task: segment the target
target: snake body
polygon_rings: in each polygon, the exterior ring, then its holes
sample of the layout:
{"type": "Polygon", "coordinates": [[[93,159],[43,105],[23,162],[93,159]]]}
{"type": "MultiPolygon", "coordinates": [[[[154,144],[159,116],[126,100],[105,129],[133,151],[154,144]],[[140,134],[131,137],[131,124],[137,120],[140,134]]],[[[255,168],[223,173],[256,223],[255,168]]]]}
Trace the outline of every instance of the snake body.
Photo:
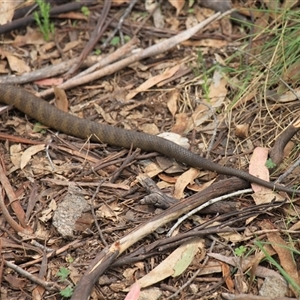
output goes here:
{"type": "Polygon", "coordinates": [[[59,109],[22,88],[4,84],[0,84],[0,102],[8,105],[12,105],[19,110],[34,119],[49,127],[57,130],[66,134],[85,139],[89,138],[93,141],[126,148],[139,148],[148,152],[157,152],[183,163],[192,167],[213,171],[222,174],[239,177],[245,180],[268,188],[286,192],[292,194],[300,194],[300,191],[265,181],[246,172],[236,169],[220,165],[196,154],[172,142],[157,136],[115,127],[110,125],[106,125],[80,118],[64,112],[59,109]]]}

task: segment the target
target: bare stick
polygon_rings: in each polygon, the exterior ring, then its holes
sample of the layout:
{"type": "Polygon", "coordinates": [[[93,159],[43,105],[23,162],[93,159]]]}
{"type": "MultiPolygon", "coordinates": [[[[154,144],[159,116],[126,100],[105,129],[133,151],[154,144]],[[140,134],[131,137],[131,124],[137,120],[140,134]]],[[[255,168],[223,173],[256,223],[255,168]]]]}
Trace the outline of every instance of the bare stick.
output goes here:
{"type": "Polygon", "coordinates": [[[100,275],[102,275],[107,268],[114,262],[119,255],[135,243],[154,231],[158,228],[176,219],[183,214],[184,214],[215,196],[222,195],[225,191],[230,192],[240,188],[247,186],[247,183],[237,178],[233,178],[218,182],[212,186],[197,194],[197,197],[193,197],[193,201],[183,201],[171,207],[159,215],[156,216],[150,220],[134,229],[133,231],[111,245],[103,249],[91,263],[85,274],[82,277],[77,286],[71,299],[72,300],[80,299],[83,300],[87,300],[93,287],[100,275]]]}
{"type": "MultiPolygon", "coordinates": [[[[171,49],[175,46],[184,41],[188,39],[212,22],[228,14],[232,11],[230,11],[223,14],[217,13],[208,18],[204,21],[191,28],[180,33],[175,36],[165,40],[146,49],[141,50],[137,53],[130,56],[124,59],[106,67],[102,69],[79,79],[72,79],[58,86],[60,88],[65,90],[80,85],[86,84],[103,77],[112,74],[117,71],[120,70],[129,65],[140,60],[163,53],[171,49]]],[[[43,97],[47,96],[53,93],[53,87],[39,94],[38,96],[43,97]]]]}

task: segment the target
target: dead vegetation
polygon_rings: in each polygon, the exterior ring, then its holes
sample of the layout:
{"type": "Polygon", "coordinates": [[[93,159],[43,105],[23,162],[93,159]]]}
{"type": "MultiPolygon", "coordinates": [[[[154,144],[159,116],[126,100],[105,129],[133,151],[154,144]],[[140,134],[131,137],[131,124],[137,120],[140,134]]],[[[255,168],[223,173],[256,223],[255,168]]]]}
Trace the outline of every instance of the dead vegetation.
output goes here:
{"type": "MultiPolygon", "coordinates": [[[[249,183],[237,178],[229,178],[204,170],[197,170],[156,153],[145,153],[137,149],[121,149],[52,131],[16,110],[3,107],[1,120],[2,126],[0,150],[1,213],[1,299],[121,299],[152,299],[292,299],[300,296],[299,262],[299,209],[296,196],[279,193],[253,185],[249,190],[249,183]]],[[[298,51],[299,7],[290,1],[273,2],[239,1],[220,1],[216,7],[208,7],[212,1],[162,1],[158,3],[146,1],[90,1],[73,2],[51,1],[50,14],[55,32],[49,31],[48,42],[31,13],[40,9],[34,4],[10,2],[15,6],[2,7],[0,84],[20,84],[37,95],[53,102],[61,109],[80,117],[123,128],[153,134],[162,134],[197,153],[221,164],[244,170],[265,180],[278,180],[282,184],[295,188],[299,186],[298,138],[299,92],[298,73],[299,55],[298,51]]]]}

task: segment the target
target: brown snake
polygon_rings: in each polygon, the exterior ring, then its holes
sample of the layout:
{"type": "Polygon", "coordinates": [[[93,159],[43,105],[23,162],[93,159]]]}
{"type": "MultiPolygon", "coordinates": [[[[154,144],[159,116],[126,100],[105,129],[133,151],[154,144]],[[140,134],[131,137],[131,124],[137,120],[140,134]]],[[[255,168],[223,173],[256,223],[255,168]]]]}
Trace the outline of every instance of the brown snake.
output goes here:
{"type": "Polygon", "coordinates": [[[0,84],[0,102],[13,106],[22,112],[51,128],[55,129],[66,134],[85,139],[89,138],[93,141],[126,148],[139,148],[148,152],[157,152],[193,167],[208,170],[222,174],[234,176],[241,178],[245,180],[268,188],[286,192],[292,194],[300,194],[300,190],[296,190],[265,181],[246,172],[236,169],[220,165],[196,154],[174,143],[160,137],[139,132],[119,128],[94,122],[71,115],[60,110],[22,88],[4,84],[0,84]]]}

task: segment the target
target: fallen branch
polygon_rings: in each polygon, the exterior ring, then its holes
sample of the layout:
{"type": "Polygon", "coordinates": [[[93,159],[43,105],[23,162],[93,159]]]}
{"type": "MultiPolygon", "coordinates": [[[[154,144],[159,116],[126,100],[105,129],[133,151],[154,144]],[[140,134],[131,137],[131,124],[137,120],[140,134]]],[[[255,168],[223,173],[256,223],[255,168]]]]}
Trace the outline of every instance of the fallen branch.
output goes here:
{"type": "Polygon", "coordinates": [[[248,187],[249,183],[237,178],[233,178],[221,181],[214,184],[198,194],[193,196],[191,201],[181,201],[177,204],[143,224],[139,226],[130,233],[111,245],[103,249],[91,263],[85,274],[81,278],[75,290],[71,300],[79,299],[84,300],[88,299],[94,285],[98,279],[105,271],[116,259],[119,255],[131,246],[153,232],[158,228],[174,220],[212,198],[227,193],[248,187]]]}
{"type": "MultiPolygon", "coordinates": [[[[86,76],[75,79],[71,79],[62,84],[58,85],[58,89],[59,88],[66,90],[80,85],[87,84],[93,81],[114,73],[136,62],[146,58],[155,56],[159,54],[164,53],[184,41],[188,40],[189,38],[212,22],[217,20],[224,16],[229,14],[232,11],[230,11],[223,14],[217,13],[208,18],[204,21],[191,28],[184,31],[174,36],[159,43],[142,50],[126,58],[105,67],[97,71],[86,76]]],[[[38,94],[38,96],[43,97],[53,94],[53,87],[38,94]]]]}

